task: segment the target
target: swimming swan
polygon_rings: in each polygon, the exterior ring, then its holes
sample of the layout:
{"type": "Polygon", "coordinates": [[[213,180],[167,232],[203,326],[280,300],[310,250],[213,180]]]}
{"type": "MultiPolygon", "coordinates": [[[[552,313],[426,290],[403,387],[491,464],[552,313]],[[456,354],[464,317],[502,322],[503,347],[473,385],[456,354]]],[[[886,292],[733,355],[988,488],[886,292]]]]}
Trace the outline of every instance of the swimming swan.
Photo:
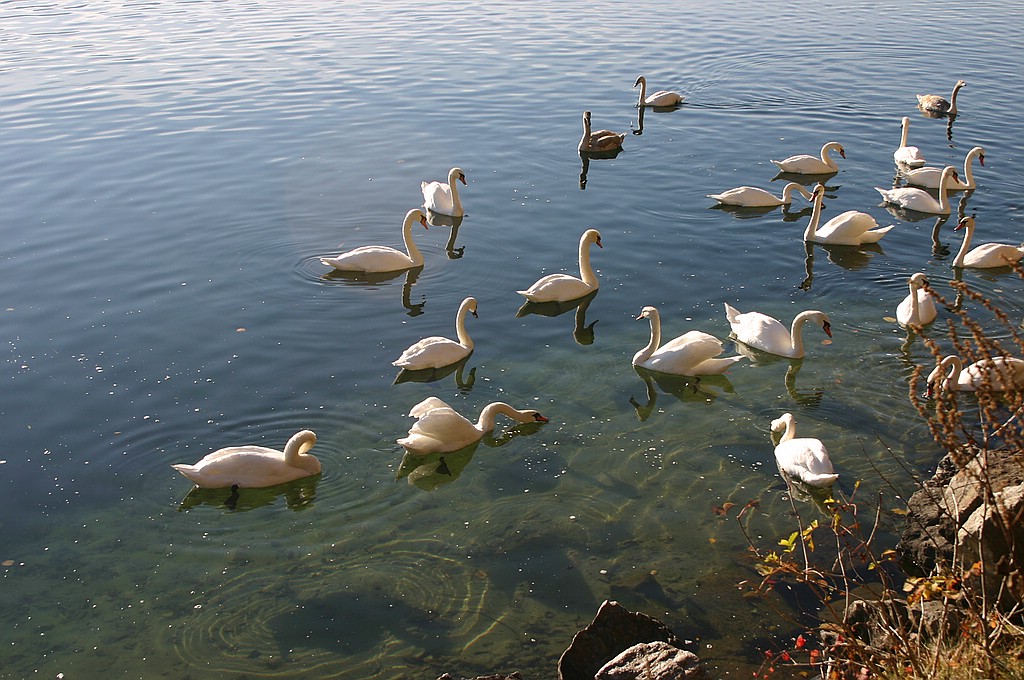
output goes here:
{"type": "Polygon", "coordinates": [[[897,305],[896,316],[897,320],[902,326],[912,325],[925,325],[932,322],[937,316],[937,311],[933,295],[923,287],[928,283],[924,274],[919,272],[912,275],[908,281],[910,293],[897,305]]]}
{"type": "Polygon", "coordinates": [[[779,320],[758,312],[742,313],[725,302],[726,315],[736,339],[746,345],[773,354],[790,358],[802,358],[805,353],[802,335],[803,324],[811,319],[821,323],[822,329],[828,337],[832,337],[830,319],[825,313],[815,310],[803,311],[795,317],[788,331],[779,320]]]}
{"type": "Polygon", "coordinates": [[[838,165],[830,156],[831,151],[837,152],[845,160],[845,151],[840,143],[834,141],[824,144],[820,153],[820,158],[806,154],[791,156],[781,161],[771,160],[782,172],[797,174],[830,174],[838,171],[838,165]]]}
{"type": "Polygon", "coordinates": [[[1013,357],[995,357],[977,361],[964,368],[960,357],[952,354],[943,358],[927,378],[927,393],[930,397],[936,388],[952,391],[995,391],[1018,390],[1024,388],[1024,360],[1013,357]]]}
{"type": "Polygon", "coordinates": [[[830,487],[839,477],[835,472],[826,447],[818,438],[795,438],[795,421],[792,413],[784,413],[781,417],[770,422],[772,433],[783,432],[775,449],[775,455],[779,468],[791,477],[811,486],[820,487],[830,487]]]}
{"type": "Polygon", "coordinates": [[[633,365],[664,373],[691,376],[722,374],[735,363],[744,358],[740,355],[718,358],[723,350],[722,342],[713,336],[698,330],[692,330],[659,347],[661,339],[661,322],[658,310],[652,306],[645,306],[636,320],[647,318],[650,322],[651,336],[648,345],[635,354],[632,360],[633,365]]]}
{"type": "MultiPolygon", "coordinates": [[[[957,177],[949,179],[947,184],[948,190],[957,191],[975,189],[977,185],[974,179],[972,168],[974,158],[978,159],[980,165],[984,166],[985,154],[983,147],[978,146],[971,149],[965,156],[963,170],[965,180],[963,182],[957,177]]],[[[903,176],[910,185],[934,189],[938,189],[941,183],[941,178],[944,168],[932,167],[925,167],[904,172],[903,176]]]]}
{"type": "Polygon", "coordinates": [[[782,205],[790,205],[792,201],[792,195],[794,191],[801,193],[806,199],[811,200],[813,195],[797,182],[790,182],[783,187],[782,198],[778,197],[764,189],[749,186],[745,186],[729,189],[719,194],[706,195],[724,205],[729,205],[749,207],[768,207],[782,205]]]}
{"type": "Polygon", "coordinates": [[[948,186],[950,181],[957,177],[955,167],[947,166],[942,170],[938,201],[925,190],[914,187],[900,187],[891,189],[875,188],[886,202],[914,211],[944,215],[950,214],[950,204],[948,198],[948,186]]]}
{"type": "Polygon", "coordinates": [[[859,245],[878,242],[894,225],[879,228],[876,220],[867,213],[852,210],[846,211],[832,218],[819,228],[822,205],[825,189],[824,185],[818,184],[813,191],[813,211],[803,236],[804,242],[838,245],[859,245]]]}
{"type": "Polygon", "coordinates": [[[445,453],[461,449],[479,440],[486,434],[495,428],[495,419],[498,414],[503,414],[521,423],[538,422],[548,422],[548,419],[535,410],[518,410],[503,402],[494,402],[486,405],[475,425],[437,397],[429,397],[412,408],[409,415],[417,419],[406,437],[396,440],[412,455],[425,455],[433,453],[445,453]]]}
{"type": "Polygon", "coordinates": [[[683,97],[678,93],[670,91],[658,91],[648,96],[646,93],[647,86],[647,82],[645,77],[641,75],[636,80],[633,87],[635,88],[639,85],[641,89],[636,107],[640,108],[645,106],[660,107],[666,107],[677,106],[683,101],[683,97]]]}
{"type": "Polygon", "coordinates": [[[899,147],[894,151],[893,156],[894,160],[899,164],[911,167],[919,167],[924,165],[926,161],[918,147],[914,146],[907,146],[908,133],[910,122],[910,118],[905,116],[902,119],[902,124],[901,139],[899,147]]]}
{"type": "Polygon", "coordinates": [[[595,244],[603,249],[600,233],[594,229],[588,229],[580,238],[578,259],[581,278],[561,273],[544,276],[527,289],[516,291],[532,302],[566,302],[583,297],[598,289],[599,282],[590,264],[590,245],[595,244]]]}
{"type": "Polygon", "coordinates": [[[917,95],[918,105],[921,110],[936,113],[944,113],[950,116],[956,116],[958,111],[956,102],[959,90],[967,84],[962,80],[958,80],[953,88],[950,99],[948,101],[941,96],[932,94],[924,95],[917,95]]]}
{"type": "Polygon", "coordinates": [[[424,259],[412,239],[412,224],[417,220],[427,229],[426,215],[418,209],[408,211],[403,224],[403,237],[408,254],[402,252],[390,247],[377,245],[360,247],[333,257],[320,258],[322,263],[341,271],[365,272],[369,273],[395,271],[423,265],[424,259]]]}
{"type": "Polygon", "coordinates": [[[991,268],[1009,266],[1019,261],[1024,255],[1024,245],[1018,246],[999,243],[986,243],[969,250],[973,237],[975,226],[974,217],[966,216],[959,221],[955,230],[965,229],[964,239],[959,251],[953,261],[953,267],[991,268]]]}
{"type": "Polygon", "coordinates": [[[476,298],[467,297],[461,303],[456,316],[457,341],[441,336],[432,336],[420,340],[405,350],[399,358],[391,363],[395,366],[411,371],[448,366],[465,358],[473,351],[474,344],[466,329],[465,323],[467,313],[471,313],[474,318],[478,318],[476,298]]]}
{"type": "Polygon", "coordinates": [[[578,146],[579,152],[606,152],[620,149],[625,138],[625,133],[615,133],[609,130],[591,131],[591,111],[583,111],[583,134],[578,146]]]}
{"type": "Polygon", "coordinates": [[[301,430],[289,439],[283,452],[260,446],[247,446],[223,448],[207,455],[195,464],[175,464],[171,466],[199,486],[205,488],[227,488],[236,485],[240,488],[255,488],[273,486],[320,473],[322,464],[312,455],[307,453],[316,443],[316,436],[311,430],[301,430]]]}
{"type": "Polygon", "coordinates": [[[461,181],[465,186],[467,183],[465,174],[459,167],[453,167],[448,174],[448,184],[435,181],[427,182],[421,182],[421,188],[427,210],[444,215],[459,217],[464,214],[463,208],[457,187],[456,181],[461,181]]]}

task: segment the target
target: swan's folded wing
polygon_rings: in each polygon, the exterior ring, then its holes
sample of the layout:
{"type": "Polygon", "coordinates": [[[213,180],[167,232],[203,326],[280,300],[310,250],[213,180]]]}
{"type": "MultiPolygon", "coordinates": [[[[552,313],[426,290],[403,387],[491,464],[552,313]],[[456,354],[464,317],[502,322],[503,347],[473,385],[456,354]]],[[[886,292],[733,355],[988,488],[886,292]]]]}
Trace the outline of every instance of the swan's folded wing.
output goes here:
{"type": "Polygon", "coordinates": [[[721,341],[717,338],[701,331],[693,330],[675,338],[661,347],[658,352],[685,352],[687,358],[695,364],[716,356],[724,350],[721,341]]]}
{"type": "Polygon", "coordinates": [[[432,396],[425,399],[412,407],[408,415],[417,418],[421,418],[430,411],[436,409],[450,409],[451,407],[441,399],[432,396]]]}

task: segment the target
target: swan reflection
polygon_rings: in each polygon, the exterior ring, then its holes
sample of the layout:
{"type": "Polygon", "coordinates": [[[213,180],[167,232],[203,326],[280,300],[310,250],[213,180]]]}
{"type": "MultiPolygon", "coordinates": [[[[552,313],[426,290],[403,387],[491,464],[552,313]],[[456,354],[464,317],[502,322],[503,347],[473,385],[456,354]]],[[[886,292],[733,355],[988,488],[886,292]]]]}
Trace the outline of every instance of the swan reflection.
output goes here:
{"type": "Polygon", "coordinates": [[[569,301],[536,302],[528,301],[523,304],[517,312],[516,317],[521,318],[531,314],[540,316],[553,317],[558,316],[572,310],[576,310],[574,317],[573,337],[577,344],[584,345],[593,344],[595,338],[594,327],[598,320],[594,320],[588,325],[586,321],[586,314],[587,310],[599,291],[595,290],[586,296],[569,301]]]}
{"type": "Polygon", "coordinates": [[[784,378],[784,385],[788,395],[796,404],[806,407],[817,407],[822,401],[824,393],[823,388],[810,388],[798,389],[797,384],[797,376],[803,366],[804,358],[792,359],[769,353],[748,346],[740,342],[734,342],[735,346],[738,352],[746,357],[752,365],[759,367],[784,362],[788,365],[784,378]]]}
{"type": "Polygon", "coordinates": [[[828,261],[850,271],[862,270],[868,267],[872,259],[877,255],[884,255],[884,251],[878,243],[863,244],[858,246],[844,246],[823,244],[805,241],[805,277],[798,287],[806,291],[810,290],[814,276],[814,251],[816,247],[825,251],[828,261]]]}
{"type": "Polygon", "coordinates": [[[287,483],[268,487],[239,489],[235,486],[230,489],[193,487],[179,504],[178,511],[182,512],[191,510],[203,505],[207,505],[217,508],[224,508],[226,512],[242,512],[277,504],[279,498],[283,498],[287,507],[294,511],[301,511],[313,506],[316,496],[316,487],[322,475],[318,474],[287,483]]]}
{"type": "Polygon", "coordinates": [[[579,181],[579,188],[584,191],[587,185],[590,159],[615,159],[623,149],[620,147],[613,150],[597,152],[589,152],[583,151],[579,152],[581,163],[581,171],[579,181]]]}
{"type": "Polygon", "coordinates": [[[736,393],[733,385],[725,375],[685,376],[661,373],[633,365],[634,370],[644,382],[646,387],[646,404],[641,404],[631,395],[629,402],[634,408],[639,421],[646,421],[656,408],[658,394],[658,390],[675,397],[683,403],[696,402],[710,403],[722,393],[736,393]]]}
{"type": "Polygon", "coordinates": [[[431,226],[451,228],[449,238],[445,246],[446,253],[449,259],[458,259],[462,258],[464,254],[465,246],[456,247],[455,245],[460,228],[465,216],[451,216],[427,210],[427,221],[431,226]]]}
{"type": "Polygon", "coordinates": [[[443,367],[414,370],[402,369],[395,378],[393,384],[399,384],[407,382],[413,382],[426,383],[438,381],[454,373],[456,382],[460,391],[467,392],[471,390],[475,384],[476,370],[475,366],[469,371],[468,375],[464,375],[464,369],[471,355],[455,363],[443,367]]]}
{"type": "Polygon", "coordinates": [[[402,304],[407,311],[407,315],[413,317],[422,314],[425,301],[413,304],[411,300],[411,291],[424,267],[420,266],[404,270],[372,273],[335,270],[330,271],[322,275],[322,280],[371,289],[375,289],[404,274],[405,278],[402,293],[402,304]]]}

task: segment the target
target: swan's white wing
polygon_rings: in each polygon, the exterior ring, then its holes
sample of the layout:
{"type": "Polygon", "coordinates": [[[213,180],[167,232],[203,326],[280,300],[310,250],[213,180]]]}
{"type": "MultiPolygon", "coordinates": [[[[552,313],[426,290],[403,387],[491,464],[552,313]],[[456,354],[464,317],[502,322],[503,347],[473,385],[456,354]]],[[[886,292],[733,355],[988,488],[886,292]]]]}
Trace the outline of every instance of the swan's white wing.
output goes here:
{"type": "Polygon", "coordinates": [[[724,204],[729,205],[749,206],[753,207],[772,206],[781,204],[782,200],[764,189],[748,186],[743,186],[727,190],[721,193],[707,196],[724,204]]]}
{"type": "Polygon", "coordinates": [[[968,267],[977,267],[986,268],[1007,266],[1020,260],[1024,254],[1020,248],[1008,244],[986,243],[971,249],[964,257],[964,265],[968,267]]]}
{"type": "Polygon", "coordinates": [[[450,409],[451,407],[441,399],[432,396],[425,399],[412,407],[408,415],[416,418],[420,418],[431,410],[440,408],[443,409],[450,409]]]}
{"type": "Polygon", "coordinates": [[[454,205],[451,188],[448,184],[435,181],[430,182],[422,182],[421,187],[425,202],[425,207],[432,211],[446,214],[452,210],[454,205]]]}
{"type": "Polygon", "coordinates": [[[398,367],[410,370],[445,367],[466,357],[470,350],[456,341],[440,336],[432,336],[421,340],[410,347],[392,364],[398,367]]]}
{"type": "Polygon", "coordinates": [[[758,312],[748,312],[737,315],[731,323],[733,331],[737,339],[752,347],[775,353],[781,350],[786,353],[791,350],[792,340],[789,330],[777,319],[758,312]]]}
{"type": "Polygon", "coordinates": [[[413,261],[407,254],[387,246],[365,246],[330,257],[320,258],[322,263],[342,271],[377,272],[393,271],[408,268],[414,265],[413,261]]]}
{"type": "Polygon", "coordinates": [[[812,438],[795,438],[779,444],[775,450],[776,459],[780,468],[792,477],[802,481],[807,484],[821,487],[830,485],[839,477],[835,472],[827,450],[820,440],[812,438]]]}
{"type": "Polygon", "coordinates": [[[567,274],[551,274],[540,279],[527,289],[516,292],[525,296],[528,300],[536,302],[563,301],[568,301],[577,299],[593,292],[592,288],[578,278],[567,274]]]}

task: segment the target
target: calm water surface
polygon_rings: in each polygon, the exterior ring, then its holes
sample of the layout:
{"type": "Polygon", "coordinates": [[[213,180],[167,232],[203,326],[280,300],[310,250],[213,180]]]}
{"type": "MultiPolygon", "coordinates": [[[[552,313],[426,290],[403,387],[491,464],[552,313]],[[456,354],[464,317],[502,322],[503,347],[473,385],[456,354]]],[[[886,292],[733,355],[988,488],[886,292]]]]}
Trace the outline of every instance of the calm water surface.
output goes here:
{"type": "MultiPolygon", "coordinates": [[[[230,3],[169,1],[112,3],[8,2],[0,5],[0,165],[0,292],[3,576],[2,677],[432,677],[520,669],[527,677],[553,677],[556,657],[607,597],[666,620],[720,676],[747,675],[775,619],[734,587],[752,574],[737,527],[709,511],[714,504],[762,500],[752,528],[770,544],[792,527],[785,487],[775,470],[767,423],[786,410],[831,449],[844,490],[911,492],[913,480],[878,442],[885,441],[910,470],[927,474],[939,454],[907,400],[907,378],[929,355],[890,321],[910,273],[922,271],[947,294],[956,217],[912,219],[887,213],[873,187],[891,185],[901,115],[911,116],[910,139],[933,164],[956,164],[977,144],[987,149],[977,191],[953,201],[977,218],[979,240],[1024,241],[1024,135],[1011,95],[1024,89],[1018,3],[789,3],[775,10],[755,2],[230,3]],[[644,304],[659,306],[668,338],[693,328],[727,336],[722,301],[789,319],[801,309],[820,308],[833,317],[834,342],[809,328],[806,360],[745,363],[697,388],[638,375],[629,360],[648,340],[648,325],[633,320],[644,304]],[[807,210],[736,214],[713,208],[705,195],[745,183],[782,190],[769,159],[816,150],[834,138],[848,150],[830,187],[825,216],[856,208],[897,227],[874,250],[803,248],[807,210]],[[198,493],[170,467],[224,446],[253,443],[277,447],[302,427],[316,430],[323,476],[281,488],[244,492],[232,509],[224,491],[198,493]],[[366,243],[399,245],[402,216],[421,203],[419,181],[442,178],[456,164],[468,176],[463,224],[415,231],[426,260],[423,270],[372,283],[328,277],[318,257],[366,243]],[[395,440],[408,430],[410,406],[433,394],[473,417],[493,399],[539,409],[552,420],[542,427],[500,427],[477,450],[405,466],[395,440]],[[605,247],[593,253],[602,288],[582,313],[517,317],[521,289],[546,272],[575,271],[578,236],[589,226],[601,230],[605,247]],[[393,358],[421,336],[453,333],[455,309],[467,294],[479,299],[480,319],[468,319],[477,350],[460,372],[429,383],[394,383],[393,358]],[[621,155],[583,165],[576,149],[584,108],[599,126],[629,132],[621,155]],[[632,84],[638,74],[687,96],[682,109],[638,116],[632,84]],[[968,81],[954,125],[916,112],[915,92],[947,93],[958,77],[968,81]]],[[[1019,318],[1024,286],[1012,274],[962,274],[1019,318]]]]}

